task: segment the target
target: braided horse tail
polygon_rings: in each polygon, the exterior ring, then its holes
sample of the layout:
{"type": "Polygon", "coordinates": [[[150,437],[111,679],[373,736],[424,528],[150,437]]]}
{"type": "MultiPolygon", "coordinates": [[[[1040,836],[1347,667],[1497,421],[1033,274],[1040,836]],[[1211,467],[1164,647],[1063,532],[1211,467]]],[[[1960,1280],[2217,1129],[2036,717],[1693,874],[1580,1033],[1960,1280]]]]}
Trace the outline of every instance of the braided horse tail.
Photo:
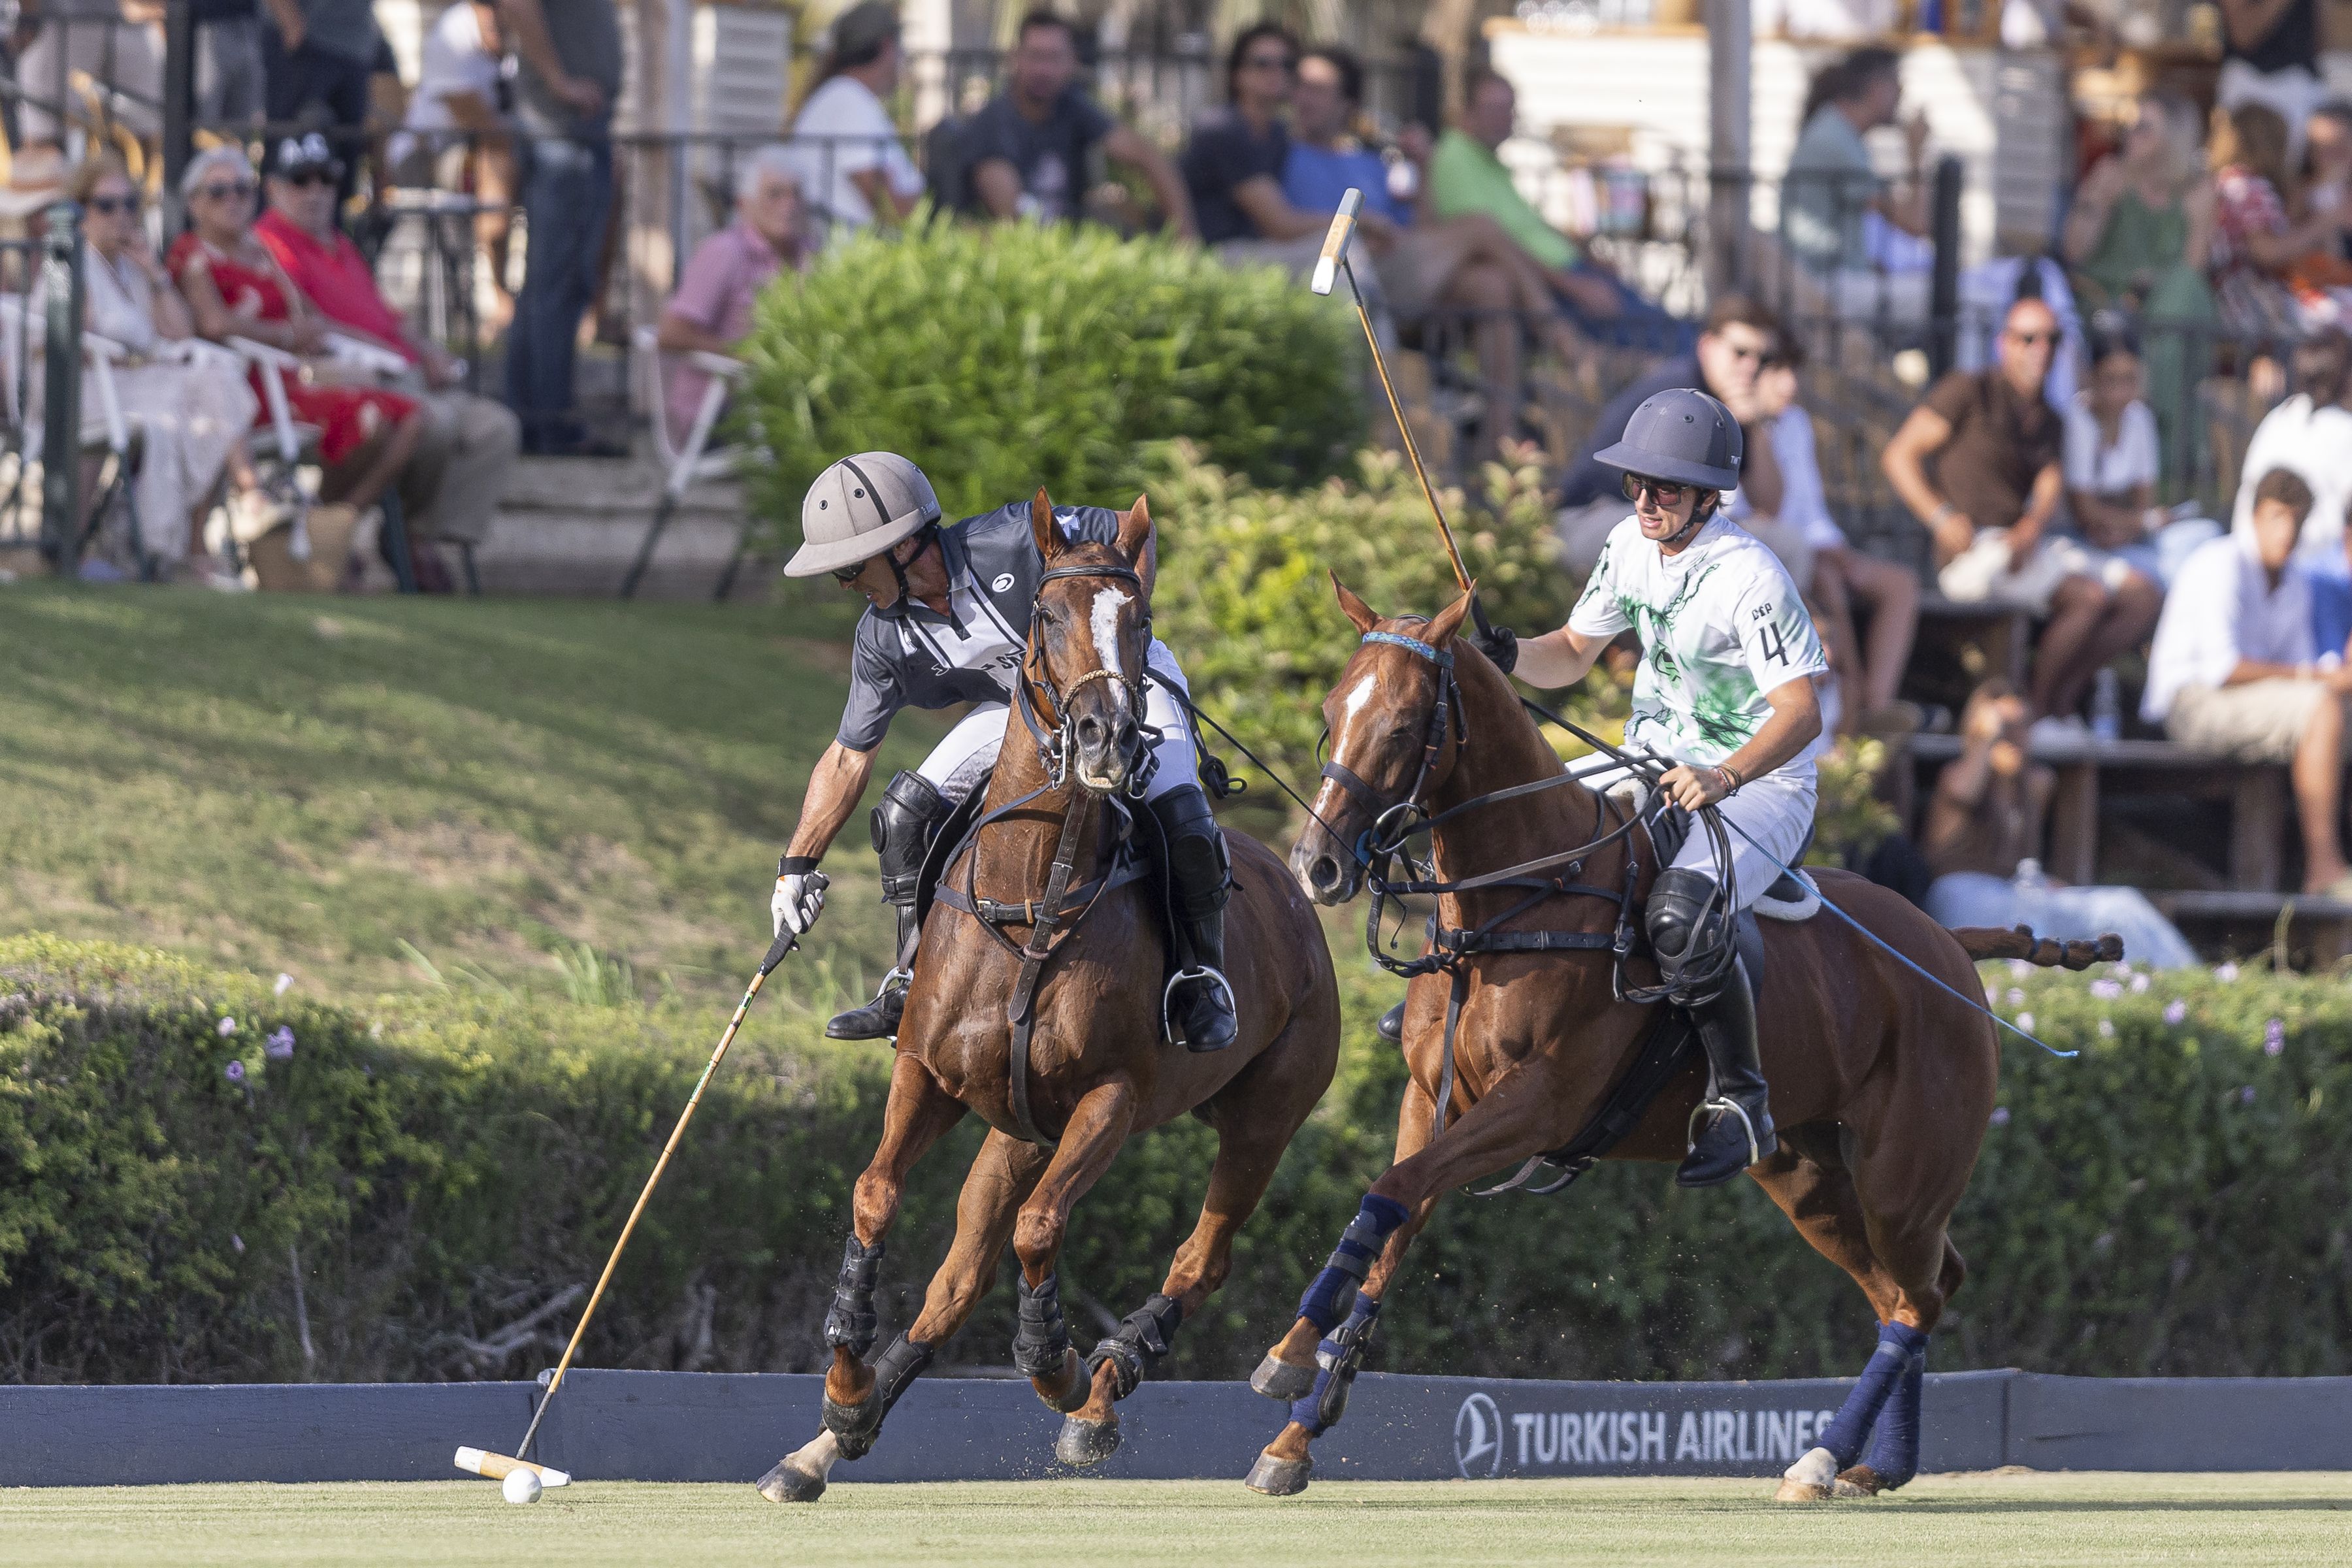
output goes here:
{"type": "Polygon", "coordinates": [[[2078,972],[2095,963],[2119,961],[2125,954],[2120,936],[2109,932],[2091,941],[2037,938],[2031,927],[2021,924],[2012,929],[1970,927],[1950,930],[1971,961],[2007,959],[2021,960],[2041,967],[2060,967],[2078,972]]]}

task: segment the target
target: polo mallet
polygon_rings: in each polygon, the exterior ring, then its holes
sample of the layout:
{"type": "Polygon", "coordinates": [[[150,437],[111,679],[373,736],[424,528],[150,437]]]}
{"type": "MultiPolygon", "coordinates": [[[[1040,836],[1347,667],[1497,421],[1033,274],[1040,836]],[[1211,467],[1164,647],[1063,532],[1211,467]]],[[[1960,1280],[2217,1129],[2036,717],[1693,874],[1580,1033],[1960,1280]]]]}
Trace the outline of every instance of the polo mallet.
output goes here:
{"type": "Polygon", "coordinates": [[[517,1469],[533,1471],[546,1488],[568,1485],[570,1474],[528,1460],[527,1456],[545,1413],[560,1387],[630,1237],[695,1113],[707,1087],[721,1063],[766,978],[796,945],[797,936],[787,929],[772,942],[730,1020],[634,1205],[523,1436],[514,1457],[464,1446],[457,1449],[454,1463],[457,1468],[492,1479],[502,1479],[517,1469]]]}
{"type": "MultiPolygon", "coordinates": [[[[1337,275],[1344,273],[1380,381],[1401,435],[1404,449],[1438,527],[1459,586],[1466,593],[1474,591],[1472,583],[1421,457],[1411,428],[1393,387],[1380,342],[1363,301],[1347,255],[1355,230],[1363,198],[1360,188],[1348,188],[1332,220],[1310,280],[1311,292],[1328,296],[1337,275]]],[[[1473,607],[1483,630],[1486,619],[1474,600],[1473,607]]]]}

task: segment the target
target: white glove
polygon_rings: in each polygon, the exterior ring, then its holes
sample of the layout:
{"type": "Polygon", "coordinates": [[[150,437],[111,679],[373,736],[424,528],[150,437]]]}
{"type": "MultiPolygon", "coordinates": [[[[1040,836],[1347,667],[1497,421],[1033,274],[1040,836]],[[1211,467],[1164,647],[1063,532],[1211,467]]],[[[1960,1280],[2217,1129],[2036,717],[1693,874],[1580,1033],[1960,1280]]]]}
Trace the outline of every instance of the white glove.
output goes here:
{"type": "Polygon", "coordinates": [[[822,910],[829,880],[822,871],[813,870],[779,872],[771,903],[774,936],[782,937],[788,929],[795,935],[803,935],[814,926],[822,910]]]}

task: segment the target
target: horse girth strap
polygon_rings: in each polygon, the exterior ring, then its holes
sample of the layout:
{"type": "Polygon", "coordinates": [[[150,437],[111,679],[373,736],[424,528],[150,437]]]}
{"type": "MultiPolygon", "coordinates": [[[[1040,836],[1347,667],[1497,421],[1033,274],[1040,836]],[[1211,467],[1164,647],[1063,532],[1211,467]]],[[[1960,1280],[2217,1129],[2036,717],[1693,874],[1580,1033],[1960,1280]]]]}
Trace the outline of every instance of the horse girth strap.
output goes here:
{"type": "Polygon", "coordinates": [[[1056,1141],[1045,1136],[1034,1119],[1028,1094],[1029,1058],[1035,1016],[1035,994],[1045,965],[1055,951],[1052,939],[1063,915],[1063,905],[1074,873],[1080,826],[1092,797],[1083,791],[1073,791],[1064,817],[1045,893],[1037,902],[1040,911],[1028,942],[1020,949],[1021,964],[1007,1007],[1011,1035],[1008,1059],[1008,1106],[1015,1135],[1031,1143],[1052,1148],[1056,1141]]]}

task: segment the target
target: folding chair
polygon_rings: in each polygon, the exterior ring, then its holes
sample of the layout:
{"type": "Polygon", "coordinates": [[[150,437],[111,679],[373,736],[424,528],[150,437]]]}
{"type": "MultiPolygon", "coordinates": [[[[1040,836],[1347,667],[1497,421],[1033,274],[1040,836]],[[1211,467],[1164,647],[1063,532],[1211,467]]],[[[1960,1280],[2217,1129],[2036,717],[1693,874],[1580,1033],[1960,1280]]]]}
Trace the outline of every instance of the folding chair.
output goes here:
{"type": "MultiPolygon", "coordinates": [[[[655,329],[642,326],[632,336],[642,405],[649,410],[656,453],[664,469],[663,489],[649,527],[619,592],[623,600],[632,599],[648,566],[659,539],[688,489],[696,482],[730,478],[736,471],[740,455],[733,449],[707,450],[711,433],[730,393],[750,371],[742,361],[700,351],[688,351],[688,360],[711,376],[683,447],[672,445],[661,354],[655,329]]],[[[749,520],[712,597],[723,601],[730,590],[747,546],[749,520]]]]}
{"type": "MultiPolygon", "coordinates": [[[[95,457],[107,466],[108,481],[87,510],[76,542],[75,555],[90,543],[118,500],[125,509],[129,548],[142,580],[153,581],[160,574],[160,563],[145,549],[131,482],[143,454],[141,430],[122,413],[112,367],[131,356],[123,345],[85,331],[80,335],[80,347],[100,411],[80,420],[79,448],[84,458],[95,457]]],[[[41,419],[27,421],[16,397],[18,366],[14,363],[14,345],[27,339],[25,298],[12,293],[0,296],[0,379],[5,382],[5,400],[7,421],[23,430],[22,450],[28,458],[44,448],[46,409],[41,419]]]]}

